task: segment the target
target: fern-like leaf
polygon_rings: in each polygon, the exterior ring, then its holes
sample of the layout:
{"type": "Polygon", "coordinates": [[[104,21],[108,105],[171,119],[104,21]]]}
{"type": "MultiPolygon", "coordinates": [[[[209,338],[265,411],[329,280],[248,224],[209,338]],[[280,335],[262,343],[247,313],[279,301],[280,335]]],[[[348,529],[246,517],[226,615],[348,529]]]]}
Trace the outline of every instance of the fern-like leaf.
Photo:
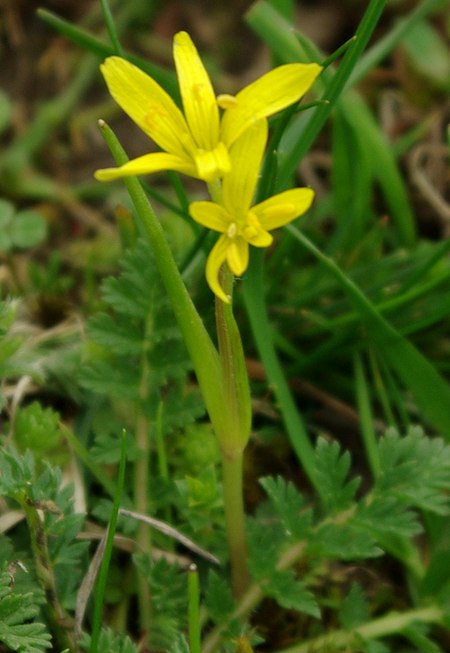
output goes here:
{"type": "Polygon", "coordinates": [[[261,479],[260,482],[271,500],[271,502],[276,511],[285,530],[287,536],[295,540],[306,539],[310,530],[312,519],[312,513],[311,509],[306,509],[306,501],[292,483],[285,481],[281,476],[275,478],[269,477],[261,479]]]}
{"type": "Polygon", "coordinates": [[[264,585],[264,590],[266,595],[274,599],[283,608],[290,609],[319,618],[320,616],[320,611],[313,594],[309,591],[304,583],[296,579],[292,570],[277,570],[271,573],[269,580],[264,585]]]}
{"type": "Polygon", "coordinates": [[[234,607],[234,601],[231,592],[229,583],[222,577],[210,570],[208,577],[208,582],[205,600],[206,608],[211,619],[218,624],[226,623],[233,611],[234,607]]]}
{"type": "Polygon", "coordinates": [[[350,630],[359,626],[369,619],[369,608],[367,600],[361,587],[358,583],[353,583],[348,593],[343,600],[338,615],[341,626],[345,629],[350,630]]]}
{"type": "Polygon", "coordinates": [[[0,641],[13,651],[20,653],[43,653],[46,649],[51,648],[51,637],[42,623],[33,621],[39,610],[32,593],[16,594],[10,586],[11,579],[8,573],[1,573],[0,578],[0,641]]]}
{"type": "Polygon", "coordinates": [[[347,509],[352,503],[360,483],[360,478],[348,479],[351,462],[350,454],[347,452],[342,453],[339,444],[335,441],[329,442],[323,438],[319,438],[316,447],[315,472],[316,477],[321,487],[324,499],[325,509],[330,513],[336,513],[347,509]]]}
{"type": "MultiPolygon", "coordinates": [[[[122,634],[114,633],[110,628],[105,628],[101,630],[97,646],[97,650],[103,653],[138,653],[138,649],[128,636],[122,634]]],[[[79,645],[82,650],[88,651],[90,647],[90,636],[84,633],[79,645]]]]}
{"type": "Polygon", "coordinates": [[[376,489],[381,492],[389,492],[395,495],[401,501],[422,509],[431,511],[443,515],[448,513],[448,495],[445,491],[449,488],[450,468],[450,446],[439,438],[427,438],[419,427],[412,427],[406,436],[399,435],[394,429],[390,429],[380,441],[379,448],[381,474],[377,480],[376,489]]]}

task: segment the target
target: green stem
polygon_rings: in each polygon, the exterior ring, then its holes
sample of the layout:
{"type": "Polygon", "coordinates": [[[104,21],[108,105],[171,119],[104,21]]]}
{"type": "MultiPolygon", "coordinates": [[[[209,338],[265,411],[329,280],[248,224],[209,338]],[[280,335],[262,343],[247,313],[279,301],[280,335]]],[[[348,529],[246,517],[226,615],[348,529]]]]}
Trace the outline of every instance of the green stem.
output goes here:
{"type": "Polygon", "coordinates": [[[276,653],[307,653],[327,649],[331,646],[333,651],[346,647],[351,647],[352,642],[360,640],[372,640],[402,632],[407,627],[415,622],[430,623],[441,623],[444,616],[442,609],[436,606],[429,607],[416,609],[401,613],[393,612],[382,617],[368,622],[350,631],[342,630],[336,630],[318,637],[284,649],[276,653]]]}
{"type": "MultiPolygon", "coordinates": [[[[241,596],[238,604],[235,610],[226,622],[217,626],[212,630],[208,634],[205,638],[202,653],[212,653],[220,646],[222,633],[226,631],[231,623],[237,621],[243,621],[258,605],[264,597],[264,593],[261,583],[252,583],[241,596]]],[[[276,566],[277,570],[285,570],[293,566],[304,554],[305,546],[303,542],[297,542],[284,553],[279,560],[276,566]]]]}
{"type": "Polygon", "coordinates": [[[232,589],[235,598],[240,599],[248,589],[250,580],[247,564],[247,548],[245,528],[245,516],[243,498],[243,452],[237,452],[232,458],[222,454],[223,491],[227,540],[230,558],[232,589]]]}
{"type": "Polygon", "coordinates": [[[190,653],[200,653],[201,649],[200,603],[200,593],[198,571],[196,564],[191,564],[188,571],[188,619],[189,645],[190,653]]]}
{"type": "Polygon", "coordinates": [[[114,498],[112,511],[108,527],[104,551],[95,592],[93,624],[89,653],[97,653],[100,634],[102,623],[102,615],[109,568],[113,547],[113,542],[116,529],[119,508],[125,482],[126,460],[127,434],[123,430],[121,438],[121,456],[119,466],[117,488],[114,498]]]}
{"type": "Polygon", "coordinates": [[[107,0],[100,0],[103,15],[107,29],[108,33],[110,39],[116,55],[123,57],[123,52],[118,35],[115,23],[107,0]]]}
{"type": "Polygon", "coordinates": [[[53,637],[54,650],[68,650],[73,653],[76,649],[71,620],[64,610],[58,598],[54,573],[49,554],[45,526],[38,511],[39,505],[31,500],[24,492],[16,497],[24,512],[29,531],[37,578],[46,598],[44,609],[48,620],[48,624],[53,637]]]}

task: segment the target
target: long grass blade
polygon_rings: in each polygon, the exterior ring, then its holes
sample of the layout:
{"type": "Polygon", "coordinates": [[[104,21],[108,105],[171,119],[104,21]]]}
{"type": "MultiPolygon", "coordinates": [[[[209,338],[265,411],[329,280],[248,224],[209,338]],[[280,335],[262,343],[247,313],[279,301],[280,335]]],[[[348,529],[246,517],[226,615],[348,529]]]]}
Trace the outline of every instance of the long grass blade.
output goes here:
{"type": "Polygon", "coordinates": [[[380,356],[386,360],[394,370],[405,386],[411,390],[426,420],[441,432],[444,437],[450,438],[450,386],[431,363],[405,338],[391,325],[385,319],[355,284],[339,267],[334,261],[325,255],[303,234],[294,226],[288,225],[288,229],[292,236],[322,263],[329,273],[333,275],[346,293],[361,317],[366,326],[368,339],[377,349],[380,356]]]}

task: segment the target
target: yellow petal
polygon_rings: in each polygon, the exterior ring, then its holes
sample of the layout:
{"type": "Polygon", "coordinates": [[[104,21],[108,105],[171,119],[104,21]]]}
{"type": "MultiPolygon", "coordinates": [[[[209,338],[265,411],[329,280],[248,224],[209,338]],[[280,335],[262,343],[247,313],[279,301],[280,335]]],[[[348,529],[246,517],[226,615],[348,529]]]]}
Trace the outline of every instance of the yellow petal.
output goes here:
{"type": "Polygon", "coordinates": [[[165,151],[180,156],[186,156],[182,143],[187,141],[188,146],[195,147],[188,132],[188,128],[183,115],[172,99],[162,88],[159,84],[137,67],[122,58],[114,56],[108,58],[100,67],[111,95],[120,106],[141,129],[165,151]]]}
{"type": "Polygon", "coordinates": [[[247,226],[243,228],[242,233],[243,237],[247,240],[248,243],[256,247],[267,247],[272,244],[273,238],[267,231],[262,228],[257,217],[250,212],[247,221],[247,226]]]}
{"type": "Polygon", "coordinates": [[[248,267],[249,257],[249,249],[247,241],[243,238],[239,236],[233,239],[229,239],[229,243],[226,252],[226,259],[231,271],[237,276],[242,275],[248,267]]]}
{"type": "Polygon", "coordinates": [[[211,150],[197,150],[193,156],[195,163],[198,178],[204,180],[202,181],[210,182],[222,177],[228,173],[231,167],[229,155],[227,148],[220,142],[217,147],[211,150]]]}
{"type": "Polygon", "coordinates": [[[236,104],[225,111],[222,119],[221,132],[221,139],[229,147],[251,123],[255,119],[270,116],[299,100],[309,89],[323,68],[319,65],[314,63],[310,64],[294,64],[280,66],[267,73],[240,91],[236,96],[236,104]]]}
{"type": "Polygon", "coordinates": [[[189,35],[185,32],[180,32],[174,36],[174,57],[185,116],[198,147],[207,150],[214,149],[219,142],[219,111],[211,82],[195,47],[189,35]]]}
{"type": "Polygon", "coordinates": [[[147,174],[167,170],[172,170],[180,172],[190,176],[196,177],[196,171],[193,164],[172,154],[162,153],[157,152],[145,155],[132,160],[119,167],[97,170],[94,174],[95,178],[100,181],[108,181],[122,177],[147,174]]]}
{"type": "Polygon", "coordinates": [[[205,227],[221,233],[226,233],[230,223],[230,217],[225,209],[221,206],[213,202],[205,201],[198,201],[190,204],[189,209],[190,214],[193,219],[200,224],[205,227]]]}
{"type": "Polygon", "coordinates": [[[314,191],[309,188],[299,188],[282,192],[268,199],[253,207],[252,211],[257,217],[263,229],[270,231],[287,224],[307,211],[310,207],[314,198],[314,191]]]}
{"type": "Polygon", "coordinates": [[[247,212],[251,205],[254,195],[268,134],[267,120],[263,119],[253,123],[234,144],[230,150],[231,171],[223,178],[223,202],[230,214],[238,215],[247,212]]]}
{"type": "Polygon", "coordinates": [[[208,284],[215,295],[226,303],[230,303],[230,297],[226,295],[219,282],[219,272],[221,267],[226,261],[229,238],[225,236],[221,236],[212,249],[208,257],[206,265],[206,277],[208,284]]]}

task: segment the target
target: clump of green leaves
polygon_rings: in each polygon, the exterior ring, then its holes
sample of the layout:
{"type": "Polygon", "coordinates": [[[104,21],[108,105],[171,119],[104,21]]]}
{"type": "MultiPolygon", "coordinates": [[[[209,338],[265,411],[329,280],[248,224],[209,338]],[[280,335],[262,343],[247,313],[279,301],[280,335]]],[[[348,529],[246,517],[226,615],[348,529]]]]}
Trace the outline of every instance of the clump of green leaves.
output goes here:
{"type": "Polygon", "coordinates": [[[14,416],[14,422],[13,435],[15,444],[19,450],[23,452],[28,449],[40,457],[44,456],[55,464],[63,464],[68,459],[67,452],[63,446],[63,437],[60,425],[60,415],[56,411],[49,407],[43,407],[38,401],[35,401],[23,407],[19,407],[14,416]]]}
{"type": "Polygon", "coordinates": [[[39,606],[32,592],[22,593],[15,591],[13,575],[5,570],[0,574],[0,642],[10,650],[20,653],[43,653],[47,649],[51,648],[51,637],[44,624],[36,620],[39,613],[39,606]]]}
{"type": "MultiPolygon", "coordinates": [[[[0,494],[11,502],[11,506],[19,506],[23,513],[28,530],[29,546],[33,554],[33,570],[38,586],[45,597],[43,609],[46,616],[47,626],[53,637],[56,646],[72,648],[74,639],[68,612],[74,608],[77,589],[84,566],[82,562],[87,549],[87,543],[76,539],[84,523],[84,515],[74,511],[72,486],[62,486],[61,471],[44,462],[43,471],[38,470],[33,456],[29,449],[23,456],[13,449],[2,448],[0,452],[0,494]]],[[[24,605],[28,605],[31,599],[27,598],[24,605]]],[[[8,560],[6,564],[12,564],[14,560],[8,560]]]]}
{"type": "MultiPolygon", "coordinates": [[[[336,618],[348,632],[346,643],[351,641],[355,627],[371,621],[364,592],[359,585],[345,586],[345,563],[357,564],[389,554],[398,558],[416,579],[416,607],[421,604],[420,583],[425,577],[426,569],[420,546],[414,538],[425,529],[422,515],[449,515],[450,446],[440,439],[427,437],[419,427],[413,427],[404,437],[391,428],[379,442],[380,472],[371,486],[361,491],[361,478],[351,475],[351,458],[349,452],[343,452],[337,442],[319,438],[315,455],[315,474],[323,489],[322,501],[316,506],[290,482],[280,477],[267,477],[260,481],[268,496],[249,523],[250,571],[255,584],[249,591],[253,602],[245,609],[252,608],[265,597],[275,600],[281,608],[318,619],[333,604],[329,578],[329,565],[342,564],[343,598],[336,605],[336,618]]],[[[220,630],[225,625],[235,633],[237,611],[219,576],[211,575],[206,600],[210,616],[220,630]]],[[[439,622],[445,618],[439,603],[432,612],[424,612],[424,619],[439,622]]],[[[374,650],[371,638],[385,635],[381,629],[359,645],[362,651],[374,650]]],[[[314,651],[320,642],[312,639],[308,644],[314,651]]],[[[420,620],[420,614],[412,611],[410,621],[420,620]]],[[[423,605],[429,604],[429,599],[422,596],[423,605]]],[[[299,653],[310,649],[299,647],[299,653]]],[[[333,632],[328,641],[333,643],[333,632]]]]}
{"type": "Polygon", "coordinates": [[[163,430],[166,435],[176,428],[185,427],[202,414],[204,409],[197,392],[186,392],[186,376],[191,366],[171,310],[162,290],[149,245],[143,241],[138,241],[135,247],[128,251],[121,262],[121,274],[117,277],[109,277],[102,284],[102,298],[108,310],[101,312],[90,319],[88,325],[88,333],[91,342],[81,376],[82,384],[97,394],[109,399],[116,409],[112,408],[111,414],[119,414],[122,419],[130,419],[125,403],[134,406],[153,422],[158,412],[162,409],[163,430]]]}

